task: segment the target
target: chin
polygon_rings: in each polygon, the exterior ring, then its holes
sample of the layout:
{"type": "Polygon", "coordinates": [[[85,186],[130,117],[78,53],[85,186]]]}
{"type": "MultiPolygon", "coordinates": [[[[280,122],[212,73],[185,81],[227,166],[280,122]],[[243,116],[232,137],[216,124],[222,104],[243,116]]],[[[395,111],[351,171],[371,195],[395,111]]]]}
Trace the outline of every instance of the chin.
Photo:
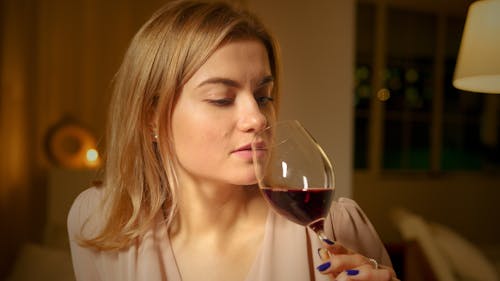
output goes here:
{"type": "Polygon", "coordinates": [[[255,185],[258,183],[257,180],[253,167],[251,168],[246,167],[244,168],[239,168],[235,169],[231,169],[233,170],[227,172],[225,176],[227,183],[229,183],[235,185],[246,186],[251,185],[255,185]]]}
{"type": "Polygon", "coordinates": [[[233,184],[241,186],[250,186],[257,185],[257,180],[253,179],[255,180],[243,180],[234,182],[233,184]]]}
{"type": "Polygon", "coordinates": [[[237,177],[233,178],[233,184],[237,185],[246,186],[256,185],[257,184],[257,180],[254,174],[250,174],[252,175],[237,177]]]}

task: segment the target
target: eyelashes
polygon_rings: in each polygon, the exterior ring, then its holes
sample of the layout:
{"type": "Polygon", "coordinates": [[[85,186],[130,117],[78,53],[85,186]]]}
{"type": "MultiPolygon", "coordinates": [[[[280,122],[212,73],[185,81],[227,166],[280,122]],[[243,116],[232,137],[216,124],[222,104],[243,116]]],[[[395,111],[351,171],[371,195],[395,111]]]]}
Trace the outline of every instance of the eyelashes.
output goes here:
{"type": "MultiPolygon", "coordinates": [[[[220,99],[213,99],[207,100],[207,102],[213,105],[220,107],[226,107],[230,106],[234,104],[234,98],[224,98],[220,99]]],[[[265,106],[270,103],[274,101],[274,98],[273,98],[269,96],[262,96],[258,97],[255,97],[257,104],[261,107],[265,106]]]]}
{"type": "Polygon", "coordinates": [[[234,99],[230,98],[222,98],[224,99],[219,99],[207,100],[208,102],[209,103],[216,106],[223,107],[231,105],[234,103],[234,99]]]}
{"type": "Polygon", "coordinates": [[[256,100],[259,105],[259,106],[263,106],[274,101],[274,98],[273,98],[269,96],[263,96],[261,97],[257,97],[255,98],[256,100]]]}

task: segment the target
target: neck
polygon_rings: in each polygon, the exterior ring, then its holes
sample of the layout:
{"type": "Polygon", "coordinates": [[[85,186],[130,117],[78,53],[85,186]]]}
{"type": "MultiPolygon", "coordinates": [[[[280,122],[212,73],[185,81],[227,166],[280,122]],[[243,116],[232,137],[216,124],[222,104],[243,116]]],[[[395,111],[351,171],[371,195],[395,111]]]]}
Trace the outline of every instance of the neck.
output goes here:
{"type": "Polygon", "coordinates": [[[253,227],[258,224],[263,224],[267,215],[267,206],[259,193],[258,188],[254,186],[250,187],[225,185],[225,186],[218,185],[211,183],[202,183],[182,182],[179,189],[179,207],[177,217],[173,224],[170,232],[172,237],[184,237],[181,240],[189,241],[189,238],[196,236],[196,239],[204,238],[209,239],[213,242],[217,240],[225,240],[242,230],[247,231],[247,228],[253,227]]]}

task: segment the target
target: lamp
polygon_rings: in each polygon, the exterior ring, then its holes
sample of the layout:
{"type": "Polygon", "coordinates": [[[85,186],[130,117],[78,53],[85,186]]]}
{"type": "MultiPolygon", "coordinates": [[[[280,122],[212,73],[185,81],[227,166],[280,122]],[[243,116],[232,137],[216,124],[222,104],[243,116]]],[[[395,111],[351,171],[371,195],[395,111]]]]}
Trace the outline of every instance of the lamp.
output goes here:
{"type": "Polygon", "coordinates": [[[496,93],[500,94],[500,0],[482,0],[473,3],[469,8],[458,56],[453,81],[453,86],[459,89],[473,92],[490,93],[496,93]]]}

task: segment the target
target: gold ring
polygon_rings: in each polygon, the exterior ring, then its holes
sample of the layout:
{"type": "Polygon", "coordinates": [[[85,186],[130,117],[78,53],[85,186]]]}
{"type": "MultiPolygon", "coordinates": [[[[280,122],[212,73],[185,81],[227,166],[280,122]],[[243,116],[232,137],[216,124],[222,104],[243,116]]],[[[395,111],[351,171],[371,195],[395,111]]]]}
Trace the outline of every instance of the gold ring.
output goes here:
{"type": "Polygon", "coordinates": [[[378,269],[379,267],[378,263],[375,259],[371,258],[367,259],[369,260],[369,264],[370,262],[374,267],[374,269],[378,269]]]}

